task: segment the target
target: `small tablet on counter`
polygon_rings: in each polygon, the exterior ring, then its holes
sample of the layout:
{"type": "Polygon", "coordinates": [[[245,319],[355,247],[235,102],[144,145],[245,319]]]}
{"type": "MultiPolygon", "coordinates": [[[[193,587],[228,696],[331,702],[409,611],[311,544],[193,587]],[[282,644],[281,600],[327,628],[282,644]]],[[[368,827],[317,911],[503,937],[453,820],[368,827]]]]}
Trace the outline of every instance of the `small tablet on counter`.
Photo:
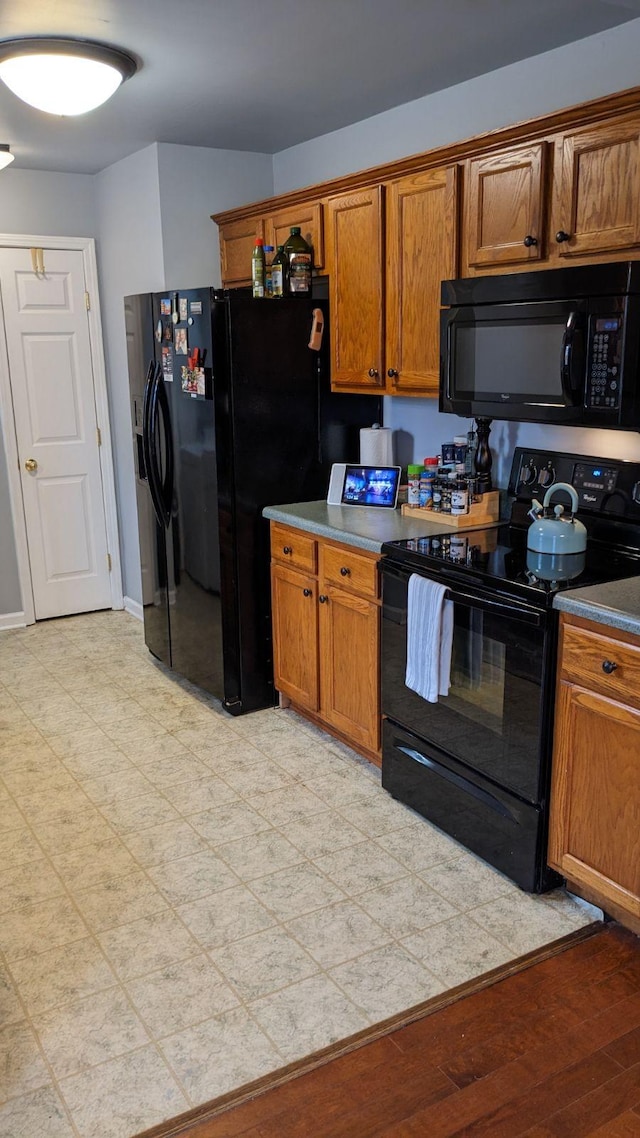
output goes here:
{"type": "Polygon", "coordinates": [[[351,464],[333,464],[327,502],[334,505],[363,506],[391,509],[396,509],[400,480],[401,468],[397,466],[383,466],[379,467],[351,464]]]}

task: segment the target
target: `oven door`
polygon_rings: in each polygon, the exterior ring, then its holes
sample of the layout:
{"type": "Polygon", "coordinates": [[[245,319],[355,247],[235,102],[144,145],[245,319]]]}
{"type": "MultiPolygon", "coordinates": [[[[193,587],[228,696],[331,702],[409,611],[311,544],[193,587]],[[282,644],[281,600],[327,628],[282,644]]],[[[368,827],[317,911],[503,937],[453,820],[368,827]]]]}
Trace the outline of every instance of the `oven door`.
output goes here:
{"type": "MultiPolygon", "coordinates": [[[[382,714],[474,772],[532,804],[546,800],[548,755],[552,729],[554,636],[552,615],[527,605],[477,593],[473,587],[449,586],[455,610],[450,693],[431,704],[405,685],[408,581],[412,571],[385,558],[382,564],[383,594],[382,619],[382,714]]],[[[449,585],[444,576],[432,575],[449,585]]]]}

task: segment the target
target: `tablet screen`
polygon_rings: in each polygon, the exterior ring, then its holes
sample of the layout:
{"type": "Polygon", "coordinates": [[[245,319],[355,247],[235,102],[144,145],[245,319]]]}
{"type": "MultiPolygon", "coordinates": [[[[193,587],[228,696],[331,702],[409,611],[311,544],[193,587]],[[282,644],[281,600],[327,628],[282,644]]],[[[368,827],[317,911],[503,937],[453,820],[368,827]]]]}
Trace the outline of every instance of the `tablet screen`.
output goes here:
{"type": "Polygon", "coordinates": [[[382,507],[394,509],[397,501],[401,468],[393,466],[379,467],[348,465],[347,463],[341,499],[341,504],[382,507]]]}

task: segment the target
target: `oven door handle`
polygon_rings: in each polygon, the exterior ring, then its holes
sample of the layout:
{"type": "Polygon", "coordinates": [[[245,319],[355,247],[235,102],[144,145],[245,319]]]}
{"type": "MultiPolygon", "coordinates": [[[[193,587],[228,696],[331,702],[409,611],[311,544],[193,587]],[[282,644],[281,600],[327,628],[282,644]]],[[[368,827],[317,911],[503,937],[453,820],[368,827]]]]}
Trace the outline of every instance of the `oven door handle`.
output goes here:
{"type": "Polygon", "coordinates": [[[481,598],[456,590],[447,590],[446,599],[465,604],[477,610],[494,613],[510,619],[518,620],[539,628],[543,622],[543,614],[537,610],[516,602],[512,604],[487,598],[481,598]]]}
{"type": "Polygon", "coordinates": [[[516,817],[503,802],[493,795],[435,761],[429,758],[411,747],[396,743],[396,748],[410,758],[466,792],[472,795],[496,812],[512,821],[517,821],[516,817]]]}
{"type": "MultiPolygon", "coordinates": [[[[430,577],[429,579],[436,579],[447,586],[447,599],[467,605],[481,611],[489,612],[511,619],[519,620],[535,627],[541,627],[544,622],[544,614],[537,609],[515,600],[511,603],[499,600],[494,600],[486,596],[479,596],[470,594],[449,586],[446,579],[442,577],[430,577]]],[[[409,576],[417,571],[412,569],[397,565],[383,557],[381,564],[381,571],[383,579],[387,575],[396,579],[408,581],[409,576]]],[[[422,572],[417,574],[428,578],[429,574],[422,572]]],[[[383,613],[385,608],[384,593],[383,589],[383,613]]]]}

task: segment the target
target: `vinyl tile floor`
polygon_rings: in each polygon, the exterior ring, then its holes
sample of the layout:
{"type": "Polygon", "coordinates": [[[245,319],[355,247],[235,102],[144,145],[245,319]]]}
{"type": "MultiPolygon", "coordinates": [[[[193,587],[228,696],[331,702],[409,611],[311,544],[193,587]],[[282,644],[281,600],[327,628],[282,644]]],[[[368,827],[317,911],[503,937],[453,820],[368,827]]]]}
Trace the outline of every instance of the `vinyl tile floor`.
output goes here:
{"type": "Polygon", "coordinates": [[[117,611],[42,622],[34,627],[0,633],[0,1138],[124,1138],[229,1091],[593,921],[595,913],[560,890],[542,897],[529,896],[383,791],[375,768],[289,711],[273,709],[234,719],[215,700],[173,678],[149,656],[138,621],[117,611]]]}

